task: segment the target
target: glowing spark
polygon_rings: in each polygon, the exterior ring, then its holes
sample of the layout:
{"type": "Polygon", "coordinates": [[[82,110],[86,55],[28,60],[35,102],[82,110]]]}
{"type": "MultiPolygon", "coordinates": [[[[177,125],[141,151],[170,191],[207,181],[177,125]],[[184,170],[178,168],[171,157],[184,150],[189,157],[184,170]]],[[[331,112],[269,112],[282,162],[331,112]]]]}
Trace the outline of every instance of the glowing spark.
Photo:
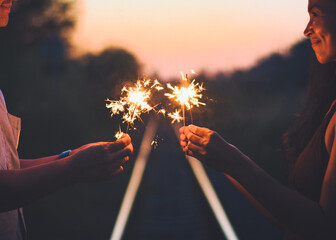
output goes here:
{"type": "Polygon", "coordinates": [[[151,147],[152,145],[155,150],[158,146],[158,144],[157,139],[156,139],[152,141],[151,145],[151,147]]]}
{"type": "MultiPolygon", "coordinates": [[[[182,80],[182,84],[179,86],[173,86],[168,83],[167,88],[171,90],[171,93],[164,93],[168,98],[173,100],[178,103],[181,107],[182,112],[182,116],[180,116],[178,110],[173,113],[169,113],[168,116],[172,118],[174,123],[174,121],[180,122],[179,121],[183,120],[183,124],[185,125],[185,109],[190,111],[191,122],[192,118],[191,109],[194,107],[198,107],[201,105],[207,105],[199,100],[202,98],[202,91],[204,90],[203,85],[195,82],[195,78],[190,84],[189,80],[188,75],[186,75],[181,71],[182,80]]],[[[190,70],[192,74],[197,74],[194,70],[190,70]]]]}
{"type": "Polygon", "coordinates": [[[191,69],[191,73],[197,75],[199,75],[195,70],[191,69]]]}
{"type": "Polygon", "coordinates": [[[184,74],[182,70],[180,73],[183,81],[187,81],[188,79],[184,74]]]}
{"type": "Polygon", "coordinates": [[[166,110],[165,109],[161,109],[157,112],[160,113],[163,115],[167,114],[166,113],[166,110]]]}
{"type": "Polygon", "coordinates": [[[115,137],[116,139],[120,139],[124,134],[121,130],[120,128],[118,132],[116,132],[115,137]]]}
{"type": "Polygon", "coordinates": [[[189,86],[185,87],[174,86],[174,87],[170,84],[168,82],[167,87],[172,90],[172,93],[168,93],[164,94],[170,99],[173,99],[179,104],[183,107],[184,106],[189,110],[194,106],[199,107],[199,105],[207,105],[204,103],[199,101],[199,99],[203,97],[202,96],[201,92],[204,90],[202,86],[197,83],[195,85],[195,80],[193,80],[190,84],[189,86]]]}
{"type": "Polygon", "coordinates": [[[170,118],[174,119],[172,121],[173,124],[175,121],[180,122],[182,119],[183,121],[183,117],[180,115],[180,111],[177,110],[173,113],[169,113],[167,114],[170,118]]]}
{"type": "Polygon", "coordinates": [[[159,80],[155,79],[153,85],[150,87],[153,88],[155,87],[156,90],[160,91],[164,89],[158,81],[159,80]]]}
{"type": "MultiPolygon", "coordinates": [[[[148,101],[149,101],[151,94],[151,87],[159,87],[160,83],[156,80],[152,86],[150,86],[152,80],[148,79],[143,80],[138,80],[134,86],[130,87],[123,87],[121,91],[121,96],[120,100],[113,100],[107,99],[106,107],[110,109],[111,116],[119,114],[123,114],[122,118],[124,122],[133,126],[135,120],[140,119],[141,114],[153,110],[153,107],[149,105],[148,101]]],[[[128,126],[126,131],[127,133],[128,126]]]]}

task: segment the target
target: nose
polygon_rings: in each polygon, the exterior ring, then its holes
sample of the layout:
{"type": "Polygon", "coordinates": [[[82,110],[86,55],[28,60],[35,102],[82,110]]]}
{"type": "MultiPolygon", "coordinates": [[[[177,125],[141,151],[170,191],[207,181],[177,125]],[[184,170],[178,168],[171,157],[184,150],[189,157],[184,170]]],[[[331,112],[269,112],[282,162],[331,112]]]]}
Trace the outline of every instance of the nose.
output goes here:
{"type": "Polygon", "coordinates": [[[310,20],[307,25],[305,29],[303,34],[304,34],[305,37],[309,38],[312,33],[313,33],[312,22],[311,20],[310,20]]]}

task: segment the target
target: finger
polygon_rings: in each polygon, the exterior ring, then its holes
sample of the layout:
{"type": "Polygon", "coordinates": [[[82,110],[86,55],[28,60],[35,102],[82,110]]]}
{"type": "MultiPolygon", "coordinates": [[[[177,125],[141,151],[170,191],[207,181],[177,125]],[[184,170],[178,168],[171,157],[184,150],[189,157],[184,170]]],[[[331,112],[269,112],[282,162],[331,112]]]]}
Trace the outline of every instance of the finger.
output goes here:
{"type": "Polygon", "coordinates": [[[185,154],[188,150],[188,147],[186,146],[185,145],[182,149],[184,153],[185,151],[185,154]]]}
{"type": "Polygon", "coordinates": [[[118,140],[125,138],[130,138],[130,136],[128,134],[124,133],[122,135],[118,140]]]}
{"type": "Polygon", "coordinates": [[[201,147],[192,143],[193,142],[188,142],[187,148],[189,149],[187,150],[191,150],[194,154],[199,155],[204,155],[205,150],[201,147]]]}
{"type": "Polygon", "coordinates": [[[187,136],[188,135],[190,131],[188,127],[186,127],[184,131],[184,135],[187,136]]]}
{"type": "Polygon", "coordinates": [[[185,151],[186,155],[196,158],[197,158],[195,154],[195,153],[188,149],[185,151]]]}
{"type": "Polygon", "coordinates": [[[188,149],[185,151],[186,155],[187,155],[191,157],[195,158],[200,161],[203,162],[204,162],[204,158],[203,155],[196,153],[198,152],[193,152],[192,150],[188,149]]]}
{"type": "Polygon", "coordinates": [[[108,148],[110,152],[114,152],[124,148],[130,144],[131,144],[131,139],[128,135],[124,135],[126,136],[114,142],[108,143],[109,144],[108,148]]]}
{"type": "Polygon", "coordinates": [[[125,157],[122,161],[122,165],[123,164],[129,161],[129,156],[125,157]]]}
{"type": "Polygon", "coordinates": [[[180,141],[181,148],[182,147],[186,147],[187,146],[187,142],[185,141],[180,141]]]}
{"type": "Polygon", "coordinates": [[[121,159],[119,159],[115,161],[114,160],[115,164],[112,165],[118,165],[119,166],[124,164],[129,161],[129,156],[127,156],[121,159]]]}
{"type": "Polygon", "coordinates": [[[180,136],[180,140],[185,141],[186,139],[186,135],[182,134],[180,136]]]}
{"type": "Polygon", "coordinates": [[[195,133],[189,132],[187,136],[187,139],[192,143],[199,146],[203,147],[204,145],[204,138],[203,138],[199,136],[194,134],[195,133]]]}
{"type": "Polygon", "coordinates": [[[118,143],[121,142],[127,143],[125,144],[127,145],[131,143],[131,139],[129,135],[128,134],[124,134],[121,138],[115,141],[116,142],[118,143]]]}
{"type": "Polygon", "coordinates": [[[190,150],[187,149],[185,152],[188,156],[195,157],[194,153],[190,150]]]}
{"type": "Polygon", "coordinates": [[[116,175],[117,175],[123,171],[125,169],[121,166],[120,166],[116,169],[114,169],[110,171],[108,175],[105,179],[105,180],[109,180],[111,179],[116,175]]]}
{"type": "Polygon", "coordinates": [[[124,170],[123,166],[120,166],[118,170],[117,168],[117,170],[112,172],[111,175],[113,176],[120,173],[124,170]]]}
{"type": "Polygon", "coordinates": [[[104,171],[107,176],[111,174],[113,172],[119,170],[122,165],[125,161],[125,158],[121,159],[118,159],[112,162],[111,161],[109,165],[101,166],[104,167],[104,170],[102,170],[103,173],[104,171]]]}
{"type": "Polygon", "coordinates": [[[127,147],[120,150],[111,154],[113,159],[114,160],[118,159],[122,159],[126,157],[131,155],[133,151],[133,147],[131,144],[127,146],[127,147]]]}
{"type": "Polygon", "coordinates": [[[200,127],[193,125],[189,125],[187,129],[196,135],[201,136],[205,136],[210,130],[207,128],[200,127]]]}
{"type": "Polygon", "coordinates": [[[182,135],[183,134],[186,128],[185,126],[184,126],[180,128],[179,131],[182,135]]]}

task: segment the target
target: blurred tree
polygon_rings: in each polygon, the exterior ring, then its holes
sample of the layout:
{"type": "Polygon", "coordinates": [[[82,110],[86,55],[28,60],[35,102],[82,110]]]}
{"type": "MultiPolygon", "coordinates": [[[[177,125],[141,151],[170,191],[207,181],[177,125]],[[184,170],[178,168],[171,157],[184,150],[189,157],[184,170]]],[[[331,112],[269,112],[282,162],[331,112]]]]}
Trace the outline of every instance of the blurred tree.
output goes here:
{"type": "Polygon", "coordinates": [[[54,81],[64,60],[69,44],[67,38],[73,29],[75,24],[75,15],[73,9],[74,1],[68,0],[31,0],[15,2],[13,12],[10,17],[10,21],[7,27],[0,29],[0,60],[2,75],[2,79],[0,87],[6,93],[8,101],[14,112],[21,113],[23,109],[21,107],[34,92],[39,92],[38,95],[55,86],[50,87],[50,82],[54,81]],[[46,74],[39,70],[43,67],[46,74]]]}
{"type": "Polygon", "coordinates": [[[138,74],[140,70],[140,67],[136,58],[132,54],[127,51],[123,49],[115,48],[111,47],[106,49],[98,55],[89,54],[83,57],[84,66],[88,83],[95,89],[94,93],[100,97],[97,98],[103,98],[110,97],[116,95],[117,97],[120,93],[121,87],[125,82],[130,81],[135,81],[139,77],[138,74]]]}
{"type": "Polygon", "coordinates": [[[91,141],[95,138],[110,140],[113,133],[117,131],[118,125],[121,121],[117,116],[111,119],[108,111],[105,106],[106,105],[105,100],[108,98],[113,99],[117,99],[120,97],[122,86],[128,82],[134,82],[139,76],[140,70],[140,66],[136,58],[129,52],[123,49],[110,47],[98,54],[88,54],[79,59],[82,65],[84,76],[83,84],[75,86],[81,95],[78,99],[81,99],[81,103],[86,109],[85,114],[86,124],[85,128],[89,136],[92,136],[87,140],[91,141]]]}
{"type": "Polygon", "coordinates": [[[286,182],[285,172],[283,168],[283,160],[279,152],[281,139],[282,134],[287,130],[295,115],[303,105],[305,97],[312,51],[308,41],[304,40],[292,46],[286,54],[273,54],[260,60],[255,66],[250,69],[236,71],[231,74],[218,73],[215,77],[200,76],[198,80],[203,82],[208,91],[204,94],[215,101],[207,101],[208,106],[204,109],[205,113],[200,114],[200,118],[197,123],[205,125],[218,131],[231,142],[241,148],[243,151],[274,176],[286,182]]]}
{"type": "Polygon", "coordinates": [[[14,45],[38,44],[46,39],[50,37],[50,35],[61,37],[63,41],[67,41],[66,38],[71,32],[75,25],[75,13],[73,9],[75,0],[29,0],[27,1],[19,1],[15,3],[11,21],[6,29],[6,33],[1,33],[0,38],[8,38],[16,44],[14,45]]]}

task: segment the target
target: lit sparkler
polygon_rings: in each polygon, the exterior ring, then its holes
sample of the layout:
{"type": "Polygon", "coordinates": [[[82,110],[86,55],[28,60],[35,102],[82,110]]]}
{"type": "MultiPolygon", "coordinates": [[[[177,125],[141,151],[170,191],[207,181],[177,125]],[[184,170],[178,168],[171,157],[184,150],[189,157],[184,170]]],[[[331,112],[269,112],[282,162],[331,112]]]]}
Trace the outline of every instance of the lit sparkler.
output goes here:
{"type": "Polygon", "coordinates": [[[179,110],[175,110],[175,112],[166,114],[171,118],[173,119],[172,122],[173,124],[175,121],[180,122],[182,119],[183,121],[183,117],[180,115],[180,111],[179,110]]]}
{"type": "MultiPolygon", "coordinates": [[[[165,96],[166,96],[170,99],[172,99],[180,105],[182,109],[182,112],[183,116],[180,116],[179,111],[177,111],[177,110],[173,113],[167,115],[173,119],[172,124],[176,121],[178,122],[182,119],[185,126],[185,108],[191,112],[192,107],[198,107],[201,105],[207,105],[204,103],[199,101],[202,97],[201,93],[204,89],[202,84],[196,83],[195,78],[189,85],[189,80],[187,75],[184,75],[182,71],[181,73],[182,79],[183,81],[181,86],[174,86],[174,87],[170,84],[168,82],[167,87],[173,92],[169,93],[166,93],[165,96]]],[[[195,70],[190,71],[194,74],[196,74],[195,70]]]]}
{"type": "Polygon", "coordinates": [[[120,131],[116,132],[115,137],[117,140],[121,138],[123,135],[124,134],[121,129],[119,125],[119,130],[120,131]]]}
{"type": "MultiPolygon", "coordinates": [[[[119,100],[113,100],[107,99],[106,107],[110,109],[111,116],[122,114],[123,123],[127,123],[126,133],[128,132],[129,126],[133,126],[136,119],[142,121],[140,117],[142,113],[146,113],[154,109],[148,102],[151,96],[151,91],[154,87],[158,91],[163,89],[160,83],[156,80],[153,81],[149,79],[145,79],[143,80],[138,80],[134,86],[130,87],[123,87],[121,91],[121,96],[119,100]]],[[[122,132],[121,133],[121,129],[116,135],[116,137],[120,137],[122,132]]]]}

